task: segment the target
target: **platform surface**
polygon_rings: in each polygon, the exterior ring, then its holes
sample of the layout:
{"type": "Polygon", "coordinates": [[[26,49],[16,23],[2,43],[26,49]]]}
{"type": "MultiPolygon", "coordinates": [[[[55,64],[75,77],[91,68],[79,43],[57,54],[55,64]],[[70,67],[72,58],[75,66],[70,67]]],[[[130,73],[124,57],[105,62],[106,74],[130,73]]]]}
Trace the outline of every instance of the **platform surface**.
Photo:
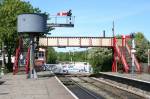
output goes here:
{"type": "Polygon", "coordinates": [[[10,74],[3,76],[0,80],[0,99],[75,99],[75,97],[63,86],[62,85],[57,79],[54,75],[42,72],[42,73],[37,74],[39,75],[39,78],[37,79],[26,79],[26,75],[14,75],[10,74]]]}
{"type": "Polygon", "coordinates": [[[102,72],[100,73],[111,75],[118,76],[131,79],[142,81],[150,83],[150,74],[143,73],[139,74],[132,74],[130,73],[126,74],[128,73],[124,73],[110,72],[102,72]]]}

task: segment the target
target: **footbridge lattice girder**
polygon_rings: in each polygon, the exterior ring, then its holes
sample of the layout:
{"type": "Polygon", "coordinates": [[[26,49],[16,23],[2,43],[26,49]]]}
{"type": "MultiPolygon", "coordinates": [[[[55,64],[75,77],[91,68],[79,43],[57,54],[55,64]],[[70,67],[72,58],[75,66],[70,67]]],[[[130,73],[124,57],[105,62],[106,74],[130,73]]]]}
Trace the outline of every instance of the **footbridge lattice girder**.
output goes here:
{"type": "Polygon", "coordinates": [[[43,38],[39,38],[39,46],[43,46],[58,47],[112,47],[113,45],[113,38],[111,37],[104,37],[106,38],[102,37],[47,37],[43,38]]]}

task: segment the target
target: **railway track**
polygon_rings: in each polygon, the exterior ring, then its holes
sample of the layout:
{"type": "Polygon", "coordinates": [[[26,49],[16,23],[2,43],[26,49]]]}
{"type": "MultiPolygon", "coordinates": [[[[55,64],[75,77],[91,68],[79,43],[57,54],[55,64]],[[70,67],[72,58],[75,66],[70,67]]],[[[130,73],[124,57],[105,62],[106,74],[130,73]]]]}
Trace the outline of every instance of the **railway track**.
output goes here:
{"type": "Polygon", "coordinates": [[[95,79],[104,81],[114,85],[116,85],[120,87],[123,87],[125,89],[133,91],[133,92],[149,98],[150,99],[150,82],[142,80],[140,80],[132,78],[125,77],[112,75],[103,73],[99,73],[101,74],[97,76],[96,77],[95,79]]]}
{"type": "Polygon", "coordinates": [[[80,77],[80,79],[88,83],[89,83],[94,86],[104,91],[106,98],[115,97],[115,99],[138,99],[149,98],[145,96],[145,95],[137,93],[137,92],[130,90],[127,89],[111,83],[107,82],[103,80],[100,80],[96,78],[82,77],[80,77]]]}
{"type": "Polygon", "coordinates": [[[78,99],[141,99],[150,98],[150,97],[146,96],[142,94],[137,93],[139,92],[132,91],[122,87],[116,85],[106,81],[102,79],[98,79],[93,77],[89,77],[75,76],[59,76],[59,78],[64,84],[65,85],[74,93],[80,98],[78,99]],[[78,91],[78,92],[75,91],[79,90],[78,91]],[[80,94],[80,95],[77,94],[81,93],[80,94]],[[75,86],[77,87],[74,87],[75,86]],[[86,95],[87,94],[89,95],[86,95]],[[88,98],[89,97],[91,98],[88,98]]]}
{"type": "Polygon", "coordinates": [[[85,88],[74,81],[75,80],[70,79],[70,77],[64,77],[66,76],[61,77],[63,76],[58,76],[58,77],[63,84],[70,90],[80,99],[105,99],[103,97],[90,90],[85,88]]]}

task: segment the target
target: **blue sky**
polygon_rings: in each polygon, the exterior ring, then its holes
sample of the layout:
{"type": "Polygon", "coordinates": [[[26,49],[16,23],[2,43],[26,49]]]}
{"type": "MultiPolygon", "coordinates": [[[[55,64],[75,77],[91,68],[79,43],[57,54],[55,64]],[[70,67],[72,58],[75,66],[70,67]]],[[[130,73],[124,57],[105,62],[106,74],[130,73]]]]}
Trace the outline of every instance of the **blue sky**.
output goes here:
{"type": "Polygon", "coordinates": [[[118,34],[128,34],[132,32],[143,32],[147,39],[150,40],[150,0],[24,0],[26,1],[30,1],[31,4],[35,7],[39,7],[43,12],[47,12],[51,15],[55,15],[58,12],[62,11],[66,11],[70,9],[72,9],[73,16],[75,16],[75,27],[73,28],[57,28],[53,31],[51,31],[52,35],[50,36],[102,36],[102,31],[106,29],[106,36],[112,36],[112,30],[111,32],[112,24],[113,19],[115,22],[115,33],[118,34]]]}

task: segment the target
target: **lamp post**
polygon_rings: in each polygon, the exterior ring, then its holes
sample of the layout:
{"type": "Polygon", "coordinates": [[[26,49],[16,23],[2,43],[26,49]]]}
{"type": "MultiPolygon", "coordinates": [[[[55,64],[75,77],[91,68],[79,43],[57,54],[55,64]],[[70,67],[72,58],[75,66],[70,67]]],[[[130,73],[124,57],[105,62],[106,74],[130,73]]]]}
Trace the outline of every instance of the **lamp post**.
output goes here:
{"type": "Polygon", "coordinates": [[[131,71],[133,75],[135,68],[135,62],[134,64],[135,59],[134,55],[136,51],[135,48],[135,43],[134,36],[135,38],[135,33],[133,33],[131,34],[132,42],[132,47],[131,51],[132,63],[132,71],[131,71]]]}

